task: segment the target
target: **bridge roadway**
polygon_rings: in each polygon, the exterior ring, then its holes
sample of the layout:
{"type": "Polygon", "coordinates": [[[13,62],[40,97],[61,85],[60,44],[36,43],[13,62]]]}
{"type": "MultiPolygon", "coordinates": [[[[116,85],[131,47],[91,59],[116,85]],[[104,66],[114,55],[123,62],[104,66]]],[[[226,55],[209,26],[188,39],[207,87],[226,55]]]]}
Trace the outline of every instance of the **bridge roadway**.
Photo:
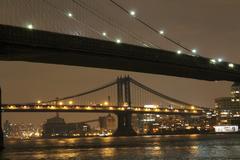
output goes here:
{"type": "Polygon", "coordinates": [[[240,65],[235,65],[233,69],[229,67],[227,62],[223,62],[215,64],[210,64],[210,59],[198,56],[192,56],[184,54],[178,55],[174,52],[164,50],[148,48],[125,44],[117,44],[113,42],[75,36],[36,30],[31,30],[23,28],[8,26],[4,25],[0,25],[0,60],[5,61],[21,61],[56,64],[79,66],[113,69],[158,74],[205,80],[213,81],[217,80],[236,81],[240,81],[240,65]]]}
{"type": "Polygon", "coordinates": [[[148,114],[157,114],[178,115],[201,115],[205,112],[201,109],[193,108],[195,109],[183,109],[155,108],[151,108],[135,107],[127,108],[129,107],[107,106],[86,105],[64,105],[60,106],[50,105],[34,105],[14,104],[15,105],[9,104],[3,104],[2,107],[2,111],[5,112],[92,112],[113,113],[117,113],[115,114],[127,112],[129,113],[148,114]]]}

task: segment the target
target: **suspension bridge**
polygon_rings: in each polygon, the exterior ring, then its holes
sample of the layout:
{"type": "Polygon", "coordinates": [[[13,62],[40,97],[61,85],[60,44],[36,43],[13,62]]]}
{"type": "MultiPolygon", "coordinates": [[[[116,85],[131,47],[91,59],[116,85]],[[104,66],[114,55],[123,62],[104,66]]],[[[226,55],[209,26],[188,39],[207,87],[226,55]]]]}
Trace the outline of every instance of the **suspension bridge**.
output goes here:
{"type": "Polygon", "coordinates": [[[212,81],[223,80],[232,81],[236,82],[240,80],[240,65],[227,62],[220,58],[209,58],[196,54],[197,50],[187,47],[164,32],[164,30],[158,30],[144,20],[133,11],[129,10],[114,0],[95,1],[93,6],[90,2],[79,0],[61,1],[61,4],[54,0],[50,1],[48,0],[17,2],[13,2],[5,0],[0,2],[2,14],[0,24],[0,61],[20,61],[55,64],[92,67],[122,70],[166,75],[212,81]],[[103,11],[99,11],[99,7],[105,5],[115,12],[116,9],[124,20],[120,23],[110,14],[106,15],[103,11]],[[141,28],[141,35],[143,32],[150,37],[157,36],[159,42],[154,41],[142,36],[134,30],[129,30],[129,26],[133,26],[137,28],[141,28]],[[171,49],[164,49],[157,44],[158,42],[167,46],[171,45],[171,49]],[[124,41],[120,38],[113,38],[115,34],[124,37],[124,41]],[[127,24],[127,29],[123,22],[127,24]]]}
{"type": "Polygon", "coordinates": [[[35,103],[17,104],[2,104],[2,111],[5,112],[88,112],[113,113],[117,115],[118,119],[118,128],[115,134],[117,136],[124,136],[137,135],[134,131],[131,126],[131,115],[135,113],[136,114],[162,114],[171,115],[194,116],[204,116],[205,112],[204,108],[191,104],[181,101],[165,95],[139,82],[128,76],[123,77],[119,77],[115,80],[111,82],[94,89],[78,94],[61,98],[53,99],[46,101],[39,101],[35,103]]]}

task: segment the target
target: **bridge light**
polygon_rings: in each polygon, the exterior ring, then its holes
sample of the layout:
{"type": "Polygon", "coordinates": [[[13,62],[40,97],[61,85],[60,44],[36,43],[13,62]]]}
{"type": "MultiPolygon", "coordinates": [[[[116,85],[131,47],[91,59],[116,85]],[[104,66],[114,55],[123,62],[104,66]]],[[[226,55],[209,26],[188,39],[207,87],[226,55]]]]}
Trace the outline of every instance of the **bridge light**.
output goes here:
{"type": "Polygon", "coordinates": [[[196,49],[192,49],[192,53],[195,53],[193,54],[197,53],[197,50],[196,49]]]}
{"type": "Polygon", "coordinates": [[[109,104],[108,100],[107,102],[106,100],[104,103],[104,106],[108,106],[109,104]]]}
{"type": "Polygon", "coordinates": [[[50,109],[54,109],[53,110],[57,108],[55,106],[51,106],[50,109]]]}
{"type": "Polygon", "coordinates": [[[15,106],[12,105],[8,108],[11,109],[15,109],[15,106]]]}
{"type": "Polygon", "coordinates": [[[215,59],[211,59],[210,61],[212,64],[216,64],[216,60],[215,59]]]}
{"type": "Polygon", "coordinates": [[[68,109],[68,107],[66,106],[64,106],[63,109],[68,109]]]}
{"type": "Polygon", "coordinates": [[[218,58],[217,60],[218,62],[222,62],[224,60],[222,58],[218,58]]]}
{"type": "Polygon", "coordinates": [[[41,100],[39,100],[38,99],[37,104],[41,104],[41,100]]]}
{"type": "Polygon", "coordinates": [[[195,108],[195,106],[191,106],[191,109],[194,110],[195,108]]]}
{"type": "Polygon", "coordinates": [[[63,102],[59,102],[59,105],[63,105],[63,102]]]}
{"type": "Polygon", "coordinates": [[[229,63],[228,65],[230,68],[234,68],[234,64],[233,63],[229,63]]]}
{"type": "Polygon", "coordinates": [[[133,16],[137,15],[136,14],[136,12],[132,10],[131,12],[130,10],[130,15],[133,16]]]}
{"type": "Polygon", "coordinates": [[[177,50],[177,54],[182,54],[182,51],[181,50],[177,50]]]}
{"type": "Polygon", "coordinates": [[[121,43],[121,39],[116,39],[116,43],[120,44],[121,43]]]}
{"type": "Polygon", "coordinates": [[[70,106],[71,105],[73,104],[73,101],[70,101],[68,102],[70,106]]]}
{"type": "Polygon", "coordinates": [[[197,110],[193,110],[193,113],[197,113],[197,110]]]}
{"type": "Polygon", "coordinates": [[[153,111],[158,112],[160,111],[160,109],[156,109],[153,111]]]}
{"type": "Polygon", "coordinates": [[[107,35],[107,33],[106,32],[102,32],[102,36],[106,37],[107,35]]]}
{"type": "Polygon", "coordinates": [[[28,24],[27,27],[29,29],[33,29],[33,25],[32,24],[28,24]]]}
{"type": "Polygon", "coordinates": [[[149,47],[147,44],[143,43],[144,48],[145,47],[149,47]]]}
{"type": "Polygon", "coordinates": [[[86,109],[89,110],[91,110],[93,108],[89,106],[88,105],[86,109]]]}
{"type": "Polygon", "coordinates": [[[164,35],[164,30],[160,30],[159,33],[162,35],[164,35]]]}
{"type": "Polygon", "coordinates": [[[66,15],[71,18],[72,16],[73,18],[73,14],[70,12],[66,15]]]}

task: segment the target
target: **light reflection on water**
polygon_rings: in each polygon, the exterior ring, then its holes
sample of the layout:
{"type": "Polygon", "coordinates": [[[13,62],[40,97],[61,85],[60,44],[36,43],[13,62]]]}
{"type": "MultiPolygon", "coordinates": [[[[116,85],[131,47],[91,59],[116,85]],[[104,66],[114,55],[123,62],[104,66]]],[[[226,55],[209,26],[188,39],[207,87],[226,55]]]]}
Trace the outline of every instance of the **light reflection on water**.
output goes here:
{"type": "Polygon", "coordinates": [[[78,138],[46,139],[24,140],[6,140],[6,148],[2,153],[0,159],[12,160],[29,160],[33,159],[42,160],[47,159],[66,160],[64,159],[75,160],[103,159],[110,160],[114,159],[125,160],[134,160],[149,159],[153,160],[164,159],[176,159],[180,160],[191,159],[198,159],[196,160],[205,159],[240,159],[240,134],[231,135],[198,135],[164,136],[127,137],[121,137],[117,138],[113,137],[101,137],[78,138]]]}

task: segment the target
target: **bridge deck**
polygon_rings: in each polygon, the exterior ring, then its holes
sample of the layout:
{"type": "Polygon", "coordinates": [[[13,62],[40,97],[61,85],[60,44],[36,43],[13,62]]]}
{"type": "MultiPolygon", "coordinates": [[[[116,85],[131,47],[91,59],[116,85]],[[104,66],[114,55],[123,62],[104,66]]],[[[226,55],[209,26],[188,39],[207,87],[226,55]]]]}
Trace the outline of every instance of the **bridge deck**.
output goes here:
{"type": "Polygon", "coordinates": [[[215,80],[240,81],[240,68],[238,64],[233,68],[229,68],[228,63],[224,62],[216,64],[211,64],[210,59],[198,56],[178,55],[176,53],[164,50],[147,48],[125,44],[117,44],[112,42],[88,38],[41,31],[3,25],[0,25],[0,60],[15,61],[22,61],[57,64],[80,66],[114,69],[159,74],[190,78],[213,81],[215,80]]]}
{"type": "Polygon", "coordinates": [[[46,105],[8,105],[4,104],[6,105],[2,105],[2,111],[5,112],[93,112],[112,113],[127,112],[143,114],[148,114],[146,113],[153,114],[157,114],[178,115],[199,115],[204,114],[204,111],[199,109],[179,109],[159,108],[152,108],[134,107],[128,108],[128,107],[108,106],[97,106],[77,105],[66,105],[62,106],[46,105]]]}

